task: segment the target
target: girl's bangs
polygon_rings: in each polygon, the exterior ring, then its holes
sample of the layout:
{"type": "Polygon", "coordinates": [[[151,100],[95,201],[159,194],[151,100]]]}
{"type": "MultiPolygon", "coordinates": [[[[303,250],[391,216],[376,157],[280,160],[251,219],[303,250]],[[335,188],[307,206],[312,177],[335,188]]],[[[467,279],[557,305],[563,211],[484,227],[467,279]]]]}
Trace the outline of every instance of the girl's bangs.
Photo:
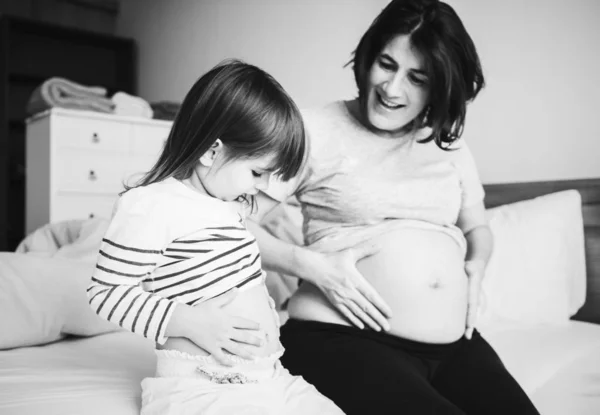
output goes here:
{"type": "Polygon", "coordinates": [[[306,150],[304,125],[300,113],[295,107],[288,103],[285,105],[279,105],[270,108],[266,115],[261,121],[264,140],[264,148],[276,154],[273,163],[269,168],[273,173],[281,177],[284,181],[292,178],[297,175],[300,170],[304,157],[305,150],[306,150]]]}

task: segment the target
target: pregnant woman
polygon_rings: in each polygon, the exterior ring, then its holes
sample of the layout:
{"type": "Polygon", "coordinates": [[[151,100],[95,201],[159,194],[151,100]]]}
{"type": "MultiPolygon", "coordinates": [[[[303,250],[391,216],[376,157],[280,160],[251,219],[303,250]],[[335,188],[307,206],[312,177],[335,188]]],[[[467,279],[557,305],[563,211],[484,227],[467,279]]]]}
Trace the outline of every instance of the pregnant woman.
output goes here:
{"type": "Polygon", "coordinates": [[[276,239],[254,223],[251,228],[259,243],[265,267],[302,279],[302,284],[289,301],[289,319],[281,331],[285,353],[281,362],[294,374],[301,375],[332,400],[347,414],[538,414],[532,403],[503,365],[499,357],[474,327],[480,285],[493,244],[484,216],[483,191],[474,162],[466,143],[459,139],[463,129],[467,105],[485,84],[476,48],[455,11],[447,3],[431,0],[394,0],[379,14],[358,44],[352,62],[359,97],[302,113],[311,145],[300,176],[288,182],[272,182],[267,192],[259,197],[255,222],[284,200],[295,195],[303,210],[305,247],[295,246],[276,239]]]}

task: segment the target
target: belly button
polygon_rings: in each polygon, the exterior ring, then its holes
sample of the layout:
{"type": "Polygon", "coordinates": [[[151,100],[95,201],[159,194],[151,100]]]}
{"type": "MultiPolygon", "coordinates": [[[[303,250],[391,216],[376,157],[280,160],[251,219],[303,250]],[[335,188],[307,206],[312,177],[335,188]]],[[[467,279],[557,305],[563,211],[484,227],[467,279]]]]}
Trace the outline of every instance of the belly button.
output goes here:
{"type": "Polygon", "coordinates": [[[430,288],[435,289],[437,289],[441,287],[439,280],[438,281],[437,279],[429,283],[430,288]]]}

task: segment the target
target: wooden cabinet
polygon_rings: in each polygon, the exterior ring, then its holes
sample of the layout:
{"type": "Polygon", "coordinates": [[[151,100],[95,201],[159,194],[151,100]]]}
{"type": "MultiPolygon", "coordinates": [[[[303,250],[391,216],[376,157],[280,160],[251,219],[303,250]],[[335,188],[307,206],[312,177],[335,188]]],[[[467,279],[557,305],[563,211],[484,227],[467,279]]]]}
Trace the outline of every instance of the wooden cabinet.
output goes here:
{"type": "Polygon", "coordinates": [[[62,77],[84,85],[104,86],[110,94],[119,91],[135,94],[134,44],[132,40],[38,22],[18,17],[2,16],[0,20],[0,197],[0,251],[13,250],[25,235],[25,188],[27,167],[25,153],[25,133],[26,105],[33,90],[49,77],[62,77]]]}
{"type": "Polygon", "coordinates": [[[27,165],[26,186],[26,233],[30,232],[48,223],[72,219],[83,219],[93,217],[110,217],[114,203],[119,193],[124,190],[124,183],[132,184],[154,165],[170,132],[172,122],[55,108],[28,119],[26,125],[26,161],[27,165]]]}

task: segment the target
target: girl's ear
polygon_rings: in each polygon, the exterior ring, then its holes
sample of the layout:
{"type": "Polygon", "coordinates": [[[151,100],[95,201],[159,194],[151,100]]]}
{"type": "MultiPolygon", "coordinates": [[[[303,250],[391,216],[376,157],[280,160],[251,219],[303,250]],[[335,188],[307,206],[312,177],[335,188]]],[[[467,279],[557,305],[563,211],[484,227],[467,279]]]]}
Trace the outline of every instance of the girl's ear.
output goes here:
{"type": "Polygon", "coordinates": [[[223,152],[224,145],[220,139],[217,139],[205,153],[201,156],[199,160],[202,165],[206,167],[211,167],[220,154],[223,152]]]}

